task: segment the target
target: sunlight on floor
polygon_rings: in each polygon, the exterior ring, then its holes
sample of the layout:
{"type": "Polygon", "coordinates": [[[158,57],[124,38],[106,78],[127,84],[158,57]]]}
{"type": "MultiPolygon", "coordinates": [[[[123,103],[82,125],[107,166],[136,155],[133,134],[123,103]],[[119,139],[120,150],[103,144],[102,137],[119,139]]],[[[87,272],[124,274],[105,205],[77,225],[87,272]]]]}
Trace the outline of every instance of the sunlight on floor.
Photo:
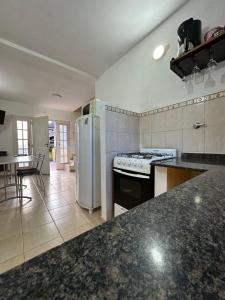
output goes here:
{"type": "MultiPolygon", "coordinates": [[[[45,197],[42,197],[37,189],[35,182],[32,178],[25,178],[24,183],[28,186],[24,191],[25,195],[32,195],[32,201],[27,204],[25,199],[21,207],[17,199],[8,201],[0,204],[0,273],[4,272],[32,258],[73,238],[78,235],[95,227],[103,222],[100,216],[100,208],[90,215],[87,210],[80,208],[75,201],[75,173],[71,173],[67,171],[56,171],[53,166],[51,169],[51,176],[44,176],[46,191],[45,197]]],[[[2,190],[0,193],[0,199],[4,198],[2,190]]],[[[13,188],[9,193],[14,194],[13,188]]]]}

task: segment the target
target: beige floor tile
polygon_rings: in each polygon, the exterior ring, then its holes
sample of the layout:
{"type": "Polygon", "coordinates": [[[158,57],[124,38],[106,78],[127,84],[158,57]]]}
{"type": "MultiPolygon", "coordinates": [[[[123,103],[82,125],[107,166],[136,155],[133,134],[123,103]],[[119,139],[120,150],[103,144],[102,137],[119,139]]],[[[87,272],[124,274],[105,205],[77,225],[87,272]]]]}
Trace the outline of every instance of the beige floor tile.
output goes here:
{"type": "Polygon", "coordinates": [[[55,201],[58,200],[62,200],[63,197],[61,191],[60,193],[56,193],[47,195],[44,197],[43,198],[45,202],[55,201]]]}
{"type": "Polygon", "coordinates": [[[1,263],[16,256],[23,254],[23,241],[22,236],[11,236],[11,237],[6,239],[0,240],[0,263],[1,263]]]}
{"type": "Polygon", "coordinates": [[[22,236],[22,230],[21,223],[20,219],[16,221],[11,223],[8,223],[0,225],[0,241],[10,237],[13,236],[22,236]]]}
{"type": "Polygon", "coordinates": [[[101,216],[101,211],[100,209],[92,211],[94,212],[90,214],[89,211],[89,210],[79,207],[79,204],[77,209],[79,210],[79,208],[81,212],[88,220],[97,219],[95,218],[100,218],[101,216]]]}
{"type": "Polygon", "coordinates": [[[21,210],[21,214],[28,214],[32,212],[38,212],[36,213],[40,212],[47,211],[47,209],[46,205],[43,204],[41,205],[30,207],[21,207],[20,212],[21,210]]]}
{"type": "Polygon", "coordinates": [[[82,225],[75,229],[62,235],[63,237],[64,242],[70,240],[79,235],[92,229],[94,227],[88,224],[83,224],[85,225],[82,225]]]}
{"type": "Polygon", "coordinates": [[[26,233],[36,229],[38,227],[42,225],[52,223],[53,221],[52,217],[51,216],[48,211],[40,211],[36,212],[35,210],[28,214],[22,214],[22,227],[23,233],[26,233]]]}
{"type": "Polygon", "coordinates": [[[0,213],[0,228],[2,224],[6,224],[10,223],[19,222],[20,220],[20,213],[18,209],[16,209],[11,211],[9,210],[1,212],[0,213]]]}
{"type": "Polygon", "coordinates": [[[63,239],[60,237],[55,239],[54,239],[35,248],[31,249],[31,250],[24,253],[25,259],[25,261],[29,260],[53,248],[54,248],[59,245],[63,243],[63,239]]]}
{"type": "Polygon", "coordinates": [[[55,219],[55,223],[59,230],[61,234],[66,234],[64,233],[70,232],[74,230],[83,225],[87,224],[87,221],[79,214],[74,214],[74,216],[67,216],[63,218],[56,220],[55,219]]]}
{"type": "Polygon", "coordinates": [[[31,208],[36,209],[37,207],[37,211],[40,207],[43,207],[44,210],[45,205],[44,200],[43,202],[42,198],[38,197],[34,198],[33,197],[31,201],[29,201],[25,199],[23,201],[21,208],[24,209],[31,208]]]}
{"type": "Polygon", "coordinates": [[[22,264],[23,262],[24,264],[24,255],[19,255],[17,256],[12,258],[5,261],[1,263],[0,264],[0,274],[1,274],[17,266],[22,264]]]}
{"type": "Polygon", "coordinates": [[[29,196],[33,198],[38,197],[40,197],[40,193],[36,188],[34,189],[27,189],[23,191],[23,195],[25,196],[29,196]]]}
{"type": "Polygon", "coordinates": [[[49,210],[65,206],[69,205],[68,204],[64,199],[59,199],[57,200],[46,202],[46,206],[47,206],[49,210]]]}
{"type": "Polygon", "coordinates": [[[59,193],[58,189],[57,191],[56,188],[54,186],[50,186],[52,187],[45,189],[45,195],[46,197],[50,195],[59,193]]]}
{"type": "Polygon", "coordinates": [[[76,202],[75,196],[73,197],[66,197],[64,198],[67,203],[70,204],[75,204],[76,202]]]}
{"type": "Polygon", "coordinates": [[[24,251],[26,252],[32,249],[50,241],[56,238],[60,237],[60,235],[54,223],[53,222],[48,224],[42,225],[38,227],[34,230],[26,233],[25,232],[23,236],[24,238],[24,251]]]}
{"type": "Polygon", "coordinates": [[[95,227],[100,225],[104,223],[105,221],[101,218],[95,218],[97,219],[92,219],[88,222],[95,227]]]}
{"type": "MultiPolygon", "coordinates": [[[[0,272],[3,272],[17,265],[22,263],[24,259],[28,260],[74,237],[95,227],[103,222],[100,217],[100,210],[90,215],[88,211],[79,207],[75,200],[75,190],[76,186],[75,179],[75,173],[62,171],[52,172],[51,176],[45,176],[45,180],[46,195],[44,196],[39,193],[36,186],[36,182],[32,178],[26,177],[24,182],[27,186],[23,194],[32,196],[32,201],[28,203],[25,199],[21,207],[17,199],[0,204],[0,272]]],[[[14,187],[9,191],[13,195],[15,194],[14,187]]],[[[0,190],[0,197],[5,195],[0,190]]]]}
{"type": "Polygon", "coordinates": [[[49,211],[53,219],[56,220],[63,218],[67,216],[73,216],[78,213],[73,206],[69,205],[68,205],[66,206],[65,206],[57,208],[50,210],[49,211]]]}
{"type": "Polygon", "coordinates": [[[18,209],[19,207],[19,203],[18,199],[12,199],[14,200],[10,200],[0,203],[0,212],[3,211],[9,210],[12,211],[15,209],[18,209]]]}

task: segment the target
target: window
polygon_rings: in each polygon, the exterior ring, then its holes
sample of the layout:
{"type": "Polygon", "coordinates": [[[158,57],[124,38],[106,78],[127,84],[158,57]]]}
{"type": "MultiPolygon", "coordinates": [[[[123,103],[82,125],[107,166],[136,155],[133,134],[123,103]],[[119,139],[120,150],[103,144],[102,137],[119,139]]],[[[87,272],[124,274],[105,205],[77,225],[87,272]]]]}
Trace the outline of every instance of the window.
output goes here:
{"type": "Polygon", "coordinates": [[[18,120],[17,121],[16,125],[17,127],[17,154],[20,155],[29,155],[29,138],[28,125],[28,121],[18,120]]]}
{"type": "Polygon", "coordinates": [[[67,163],[68,161],[68,129],[67,125],[63,124],[60,124],[59,127],[59,134],[60,152],[60,163],[67,163]]]}

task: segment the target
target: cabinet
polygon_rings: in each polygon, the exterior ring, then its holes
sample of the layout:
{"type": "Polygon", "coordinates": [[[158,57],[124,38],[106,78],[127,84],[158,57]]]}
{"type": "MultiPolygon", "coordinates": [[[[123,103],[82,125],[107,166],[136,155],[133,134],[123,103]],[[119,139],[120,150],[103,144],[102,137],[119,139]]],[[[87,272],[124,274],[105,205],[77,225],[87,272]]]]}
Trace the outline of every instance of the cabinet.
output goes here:
{"type": "Polygon", "coordinates": [[[166,192],[174,187],[199,175],[203,172],[191,169],[176,168],[168,167],[155,166],[155,197],[165,192],[166,192]]]}

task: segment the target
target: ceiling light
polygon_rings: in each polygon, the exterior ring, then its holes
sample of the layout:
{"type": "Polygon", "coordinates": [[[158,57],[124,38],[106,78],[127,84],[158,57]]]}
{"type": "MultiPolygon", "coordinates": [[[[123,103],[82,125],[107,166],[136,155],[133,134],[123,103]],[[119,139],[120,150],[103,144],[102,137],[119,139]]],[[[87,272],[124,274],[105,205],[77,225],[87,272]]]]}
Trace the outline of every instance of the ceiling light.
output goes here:
{"type": "Polygon", "coordinates": [[[165,47],[162,45],[160,45],[156,47],[153,53],[153,58],[154,60],[158,60],[163,57],[163,56],[165,53],[165,47]]]}
{"type": "Polygon", "coordinates": [[[53,93],[52,95],[53,97],[62,98],[62,95],[57,93],[53,93]]]}

